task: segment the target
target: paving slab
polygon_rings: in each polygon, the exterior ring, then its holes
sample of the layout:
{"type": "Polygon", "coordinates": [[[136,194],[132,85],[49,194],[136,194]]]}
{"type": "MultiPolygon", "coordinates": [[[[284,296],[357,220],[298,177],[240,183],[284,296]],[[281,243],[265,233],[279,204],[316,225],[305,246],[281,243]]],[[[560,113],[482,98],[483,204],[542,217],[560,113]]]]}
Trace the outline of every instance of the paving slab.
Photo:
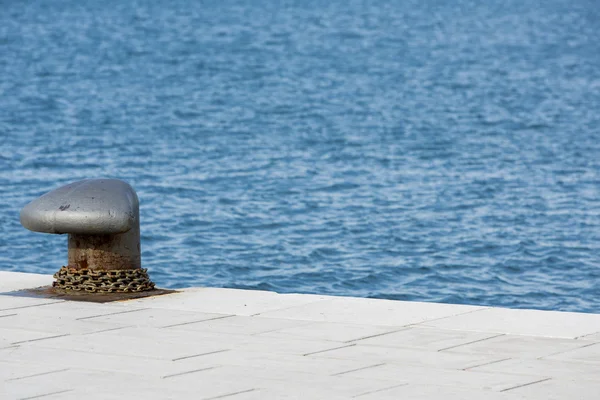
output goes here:
{"type": "Polygon", "coordinates": [[[400,327],[474,312],[486,309],[484,307],[430,303],[397,301],[343,297],[329,297],[322,300],[280,310],[260,312],[261,316],[266,317],[296,319],[311,321],[342,323],[352,323],[368,325],[400,327]]]}
{"type": "Polygon", "coordinates": [[[492,333],[449,330],[425,327],[411,327],[396,331],[364,338],[356,341],[357,343],[365,345],[422,349],[437,351],[441,351],[451,349],[462,346],[466,344],[487,340],[498,336],[500,334],[492,333]]]}
{"type": "Polygon", "coordinates": [[[441,386],[460,387],[474,389],[489,390],[499,392],[527,384],[540,381],[540,377],[532,375],[500,373],[475,372],[470,370],[442,369],[443,368],[422,367],[411,365],[385,364],[382,364],[371,367],[359,369],[342,374],[347,377],[353,377],[374,380],[382,379],[391,380],[401,380],[409,384],[434,385],[441,386]]]}
{"type": "Polygon", "coordinates": [[[21,296],[0,295],[1,303],[13,306],[12,308],[4,310],[4,312],[14,314],[18,310],[19,315],[29,316],[33,319],[39,317],[52,317],[70,320],[74,320],[90,318],[94,318],[99,316],[143,310],[145,308],[125,303],[111,303],[103,304],[47,299],[30,298],[21,296]]]}
{"type": "Polygon", "coordinates": [[[479,365],[487,364],[501,360],[502,358],[496,356],[473,354],[466,354],[446,352],[428,351],[420,349],[397,348],[377,346],[371,346],[356,344],[350,344],[315,354],[316,357],[358,360],[368,360],[374,363],[400,363],[404,365],[429,367],[432,368],[465,369],[479,365]]]}
{"type": "Polygon", "coordinates": [[[589,363],[597,365],[599,373],[600,375],[600,342],[597,342],[584,345],[572,350],[556,352],[555,354],[551,354],[543,358],[550,360],[558,360],[572,362],[578,362],[589,363]]]}
{"type": "MultiPolygon", "coordinates": [[[[501,334],[490,338],[455,346],[448,349],[448,351],[461,353],[484,354],[495,355],[508,358],[521,358],[519,359],[548,357],[559,353],[568,352],[596,343],[590,340],[579,340],[528,336],[508,335],[501,334]]],[[[587,349],[580,353],[591,357],[594,353],[594,349],[587,349]]]]}
{"type": "Polygon", "coordinates": [[[221,315],[222,317],[216,317],[190,323],[184,323],[171,325],[167,327],[174,330],[177,330],[238,334],[253,335],[282,330],[286,328],[295,327],[308,324],[308,322],[285,319],[264,318],[248,316],[212,314],[210,315],[221,315]]]}
{"type": "MultiPolygon", "coordinates": [[[[484,307],[309,295],[281,295],[273,292],[205,288],[193,288],[156,297],[100,304],[26,297],[10,292],[0,293],[0,399],[46,398],[59,400],[143,398],[150,399],[368,399],[562,399],[566,398],[595,399],[600,391],[600,315],[526,310],[513,310],[484,307]]],[[[21,290],[32,284],[46,284],[52,279],[46,276],[1,272],[2,288],[21,290]]]]}
{"type": "Polygon", "coordinates": [[[66,370],[68,368],[51,366],[41,363],[33,364],[9,362],[5,361],[0,361],[0,382],[18,380],[39,375],[48,374],[66,370]]]}
{"type": "Polygon", "coordinates": [[[25,289],[51,285],[53,280],[52,275],[37,274],[12,272],[6,271],[0,271],[0,294],[25,289]]]}
{"type": "Polygon", "coordinates": [[[280,310],[301,305],[322,301],[326,297],[313,295],[281,294],[264,291],[253,291],[233,289],[199,288],[195,288],[163,296],[140,299],[127,302],[133,305],[138,305],[150,308],[159,308],[205,312],[210,313],[231,314],[248,316],[275,310],[280,310]]]}
{"type": "Polygon", "coordinates": [[[424,325],[438,328],[459,330],[536,336],[543,337],[568,338],[573,339],[600,331],[600,314],[573,313],[567,312],[495,308],[490,308],[472,313],[468,313],[434,321],[427,321],[424,325]]]}
{"type": "Polygon", "coordinates": [[[25,313],[14,313],[0,318],[0,327],[10,329],[16,329],[25,331],[40,332],[50,335],[57,334],[85,334],[115,329],[123,327],[122,325],[100,322],[95,322],[84,320],[80,320],[57,316],[43,316],[37,315],[34,317],[25,313]]]}
{"type": "Polygon", "coordinates": [[[598,366],[593,364],[544,359],[509,358],[498,362],[482,365],[471,368],[470,370],[475,371],[498,373],[504,373],[522,375],[533,375],[541,378],[550,377],[554,379],[562,379],[573,380],[577,379],[584,380],[600,381],[600,375],[598,366]]]}
{"type": "Polygon", "coordinates": [[[49,305],[62,302],[62,300],[31,298],[26,297],[18,296],[2,293],[0,296],[0,312],[2,315],[10,313],[13,313],[13,310],[43,306],[49,305]]]}
{"type": "Polygon", "coordinates": [[[36,341],[46,340],[52,338],[61,337],[66,334],[54,334],[35,331],[31,331],[23,329],[12,329],[0,327],[0,347],[5,347],[14,346],[22,343],[26,343],[36,341]]]}
{"type": "Polygon", "coordinates": [[[209,313],[153,308],[142,308],[140,309],[119,310],[109,309],[97,315],[88,315],[77,319],[87,324],[96,324],[101,323],[124,327],[135,327],[152,328],[171,327],[187,325],[193,325],[200,322],[207,322],[231,316],[226,314],[209,313]]]}
{"type": "Polygon", "coordinates": [[[511,390],[510,394],[515,396],[515,398],[530,399],[561,400],[567,399],[588,400],[597,400],[600,393],[600,382],[581,380],[576,379],[572,380],[568,380],[560,378],[546,380],[532,385],[525,385],[511,390]]]}
{"type": "Polygon", "coordinates": [[[209,365],[236,366],[254,368],[273,369],[285,371],[292,373],[315,374],[323,376],[330,376],[343,374],[349,371],[365,368],[373,366],[373,362],[366,360],[328,359],[311,356],[288,354],[258,352],[250,350],[235,349],[235,350],[205,354],[198,357],[192,357],[176,360],[177,365],[188,370],[193,370],[209,365]]]}
{"type": "MultiPolygon", "coordinates": [[[[341,323],[319,322],[301,322],[297,321],[298,326],[274,330],[259,334],[264,337],[297,339],[299,338],[319,340],[324,340],[341,343],[345,343],[371,337],[375,337],[400,330],[408,329],[403,327],[375,326],[341,323]]],[[[263,318],[263,320],[271,320],[271,318],[263,318]]]]}
{"type": "Polygon", "coordinates": [[[388,389],[366,393],[355,398],[361,400],[396,400],[400,399],[423,400],[443,399],[448,400],[480,399],[491,400],[504,400],[522,398],[513,396],[504,392],[494,392],[490,390],[473,389],[458,387],[447,386],[427,385],[408,384],[398,386],[388,389]]]}

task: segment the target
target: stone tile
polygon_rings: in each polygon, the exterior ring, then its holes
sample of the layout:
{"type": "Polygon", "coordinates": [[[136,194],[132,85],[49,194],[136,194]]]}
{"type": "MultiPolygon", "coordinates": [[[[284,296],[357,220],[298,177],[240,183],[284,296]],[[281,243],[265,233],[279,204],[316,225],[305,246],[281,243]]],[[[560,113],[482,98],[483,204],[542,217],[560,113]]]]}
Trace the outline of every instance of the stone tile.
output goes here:
{"type": "Polygon", "coordinates": [[[587,345],[586,341],[571,339],[552,338],[528,336],[506,335],[501,335],[489,339],[467,344],[449,349],[451,352],[493,355],[504,358],[540,358],[558,353],[576,349],[587,345]]]}
{"type": "Polygon", "coordinates": [[[600,393],[600,382],[581,380],[570,380],[558,378],[541,382],[531,385],[524,386],[505,392],[515,396],[515,398],[549,400],[562,400],[566,399],[589,400],[598,400],[600,393]]]}
{"type": "Polygon", "coordinates": [[[283,387],[288,392],[296,392],[303,393],[308,398],[325,398],[323,397],[309,397],[306,392],[309,387],[316,394],[330,393],[335,396],[346,396],[347,399],[362,393],[389,387],[398,384],[396,379],[391,381],[381,380],[363,379],[355,377],[350,378],[342,376],[325,376],[317,374],[307,374],[260,367],[223,367],[213,369],[202,374],[203,378],[215,381],[234,379],[240,377],[250,378],[255,384],[255,389],[266,389],[275,390],[283,387]]]}
{"type": "Polygon", "coordinates": [[[600,314],[590,314],[547,311],[491,308],[476,312],[428,322],[423,325],[445,329],[449,329],[522,335],[562,338],[574,338],[600,331],[600,314]]]}
{"type": "MultiPolygon", "coordinates": [[[[8,392],[16,394],[15,398],[22,398],[23,395],[30,396],[37,392],[39,397],[46,393],[51,393],[62,389],[63,393],[58,393],[49,398],[69,398],[75,393],[86,393],[80,398],[93,399],[104,399],[108,393],[118,394],[124,398],[126,393],[128,397],[139,398],[140,393],[146,393],[149,399],[157,398],[155,394],[161,392],[171,398],[180,398],[185,395],[189,396],[193,393],[188,382],[183,386],[178,382],[173,382],[168,379],[152,379],[141,374],[116,373],[107,371],[79,370],[72,369],[50,374],[39,375],[13,381],[5,382],[8,392]]],[[[228,385],[235,386],[234,382],[227,382],[228,385]]],[[[214,386],[219,386],[218,381],[214,386]]]]}
{"type": "Polygon", "coordinates": [[[226,334],[206,332],[177,331],[169,329],[147,328],[123,328],[123,329],[101,332],[83,336],[77,336],[59,337],[38,342],[30,342],[32,346],[63,349],[104,354],[135,356],[172,360],[214,352],[227,350],[296,355],[301,355],[324,351],[336,347],[336,343],[312,340],[280,339],[266,338],[255,336],[226,334]]]}
{"type": "Polygon", "coordinates": [[[71,390],[69,382],[64,382],[48,380],[45,380],[43,384],[32,384],[25,380],[18,380],[16,381],[11,381],[3,382],[3,384],[0,388],[0,395],[2,399],[11,400],[25,400],[41,398],[55,399],[59,398],[58,396],[71,390]]]}
{"type": "Polygon", "coordinates": [[[232,344],[239,342],[238,337],[233,341],[226,341],[221,337],[215,335],[205,338],[183,332],[176,335],[166,335],[159,329],[124,328],[122,329],[102,332],[85,335],[75,335],[58,337],[34,342],[30,342],[30,346],[69,350],[90,353],[134,357],[140,357],[169,360],[201,354],[230,349],[232,344]],[[144,331],[145,336],[135,335],[136,331],[144,331]]]}
{"type": "Polygon", "coordinates": [[[374,363],[370,361],[333,359],[321,358],[311,356],[291,355],[251,351],[236,349],[234,350],[209,354],[198,357],[190,357],[176,361],[176,363],[186,369],[193,370],[208,365],[237,366],[241,367],[271,369],[296,373],[313,374],[317,374],[325,376],[334,375],[348,371],[372,366],[374,363]]]}
{"type": "Polygon", "coordinates": [[[600,374],[600,343],[592,343],[592,344],[580,346],[579,348],[572,350],[563,352],[549,356],[544,358],[550,360],[555,360],[573,362],[589,363],[596,364],[598,369],[598,373],[600,374]]]}
{"type": "Polygon", "coordinates": [[[205,376],[209,370],[203,370],[148,382],[144,380],[135,379],[131,382],[128,378],[110,376],[106,377],[83,377],[88,384],[75,387],[72,391],[60,395],[57,399],[63,400],[74,399],[122,399],[126,398],[141,399],[214,399],[227,398],[236,399],[236,394],[241,394],[255,390],[256,382],[240,376],[217,379],[205,376]],[[93,387],[93,392],[89,390],[93,387]]]}
{"type": "Polygon", "coordinates": [[[448,349],[468,343],[495,337],[497,334],[475,332],[465,331],[449,330],[425,327],[411,327],[400,331],[364,339],[356,342],[357,343],[367,345],[391,347],[416,348],[437,351],[448,349]]]}
{"type": "Polygon", "coordinates": [[[307,387],[301,388],[297,387],[297,385],[288,385],[281,384],[265,389],[264,388],[253,390],[254,391],[239,394],[234,397],[229,397],[226,399],[237,400],[299,400],[316,399],[339,400],[348,400],[348,396],[341,395],[327,389],[307,387]]]}
{"type": "Polygon", "coordinates": [[[264,317],[283,318],[313,321],[399,327],[441,318],[458,315],[484,309],[483,307],[429,303],[396,301],[375,299],[330,297],[329,299],[287,309],[260,313],[264,317]]]}
{"type": "Polygon", "coordinates": [[[226,318],[210,319],[195,323],[183,324],[169,327],[169,329],[178,330],[223,333],[250,335],[263,333],[285,328],[294,327],[307,324],[307,322],[282,319],[267,318],[244,316],[230,316],[226,318]]]}
{"type": "Polygon", "coordinates": [[[181,330],[173,328],[140,328],[132,327],[92,334],[84,337],[73,337],[69,340],[51,339],[42,345],[46,347],[65,348],[81,351],[91,351],[114,354],[115,349],[120,349],[125,346],[121,351],[132,355],[148,346],[147,356],[166,358],[171,354],[173,359],[213,351],[234,349],[236,351],[243,351],[297,355],[302,355],[326,350],[338,347],[337,343],[315,340],[306,340],[291,338],[280,339],[242,334],[232,334],[216,332],[192,331],[181,330]],[[195,349],[195,353],[181,354],[188,349],[195,349]],[[92,342],[94,347],[89,347],[92,342]]]}
{"type": "MultiPolygon", "coordinates": [[[[66,301],[51,301],[53,302],[39,307],[29,307],[11,311],[12,313],[16,312],[20,315],[28,316],[33,319],[39,317],[55,317],[67,320],[90,319],[108,315],[135,312],[146,308],[133,306],[127,302],[103,303],[104,304],[97,303],[66,301]]],[[[3,296],[0,296],[0,308],[3,303],[3,296]]]]}
{"type": "MultiPolygon", "coordinates": [[[[215,368],[202,369],[181,374],[164,377],[160,382],[160,386],[167,385],[171,385],[186,393],[186,398],[199,398],[203,399],[230,398],[234,399],[235,394],[258,389],[262,386],[262,382],[255,377],[238,370],[230,370],[229,367],[213,367],[215,368]]],[[[174,398],[182,398],[176,395],[174,398]]]]}
{"type": "MultiPolygon", "coordinates": [[[[280,329],[262,334],[259,336],[278,338],[282,339],[287,338],[297,338],[323,340],[343,343],[385,333],[399,329],[406,329],[404,328],[385,327],[375,326],[325,322],[307,323],[305,322],[299,326],[295,326],[288,328],[280,329]]],[[[268,320],[271,318],[262,318],[268,320]]]]}
{"type": "Polygon", "coordinates": [[[273,353],[291,355],[309,355],[316,354],[333,349],[338,348],[340,344],[328,341],[312,340],[303,340],[292,338],[278,338],[255,336],[248,336],[235,350],[251,351],[265,353],[273,353]]]}
{"type": "MultiPolygon", "coordinates": [[[[61,370],[67,368],[77,370],[90,370],[106,372],[133,374],[142,374],[154,379],[173,374],[184,373],[190,371],[189,365],[181,364],[168,360],[162,360],[145,357],[141,354],[134,356],[117,355],[88,352],[74,351],[62,349],[27,346],[20,346],[10,348],[0,349],[0,362],[29,366],[33,364],[42,365],[52,370],[61,370]]],[[[194,369],[213,367],[216,365],[206,363],[194,369]]],[[[38,370],[32,368],[33,373],[38,370]]]]}
{"type": "Polygon", "coordinates": [[[93,335],[96,337],[102,337],[108,340],[113,340],[119,337],[132,338],[149,341],[158,341],[175,344],[179,342],[185,343],[189,342],[208,341],[218,342],[233,345],[246,340],[247,335],[226,334],[215,332],[191,331],[168,328],[136,327],[126,327],[118,330],[102,332],[93,335]]]}
{"type": "Polygon", "coordinates": [[[62,334],[85,334],[120,328],[120,325],[97,322],[93,322],[74,320],[57,316],[37,316],[33,317],[29,315],[25,315],[19,310],[15,310],[19,314],[14,314],[0,319],[0,328],[18,329],[57,335],[62,334]]]}
{"type": "MultiPolygon", "coordinates": [[[[282,398],[272,391],[264,390],[266,389],[252,389],[244,391],[235,393],[237,394],[232,394],[226,397],[227,399],[236,400],[272,399],[278,399],[282,398]]],[[[284,399],[288,399],[290,397],[283,397],[284,399]]],[[[307,397],[302,397],[305,399],[307,397]]]]}
{"type": "Polygon", "coordinates": [[[248,316],[264,312],[288,308],[309,303],[319,302],[326,297],[289,294],[279,294],[274,292],[230,289],[202,288],[200,289],[189,289],[178,293],[129,301],[128,303],[139,307],[172,309],[248,316]]]}
{"type": "MultiPolygon", "coordinates": [[[[124,384],[113,389],[106,387],[94,387],[94,392],[91,394],[90,388],[80,387],[59,394],[41,398],[41,400],[79,400],[83,399],[90,400],[116,400],[131,399],[162,400],[167,399],[171,400],[180,399],[194,399],[193,394],[185,391],[184,388],[168,386],[158,386],[155,384],[143,387],[129,386],[124,384]]],[[[229,400],[237,400],[235,399],[226,399],[229,400]]]]}
{"type": "Polygon", "coordinates": [[[5,311],[9,311],[13,312],[18,309],[44,307],[56,303],[60,303],[64,301],[60,300],[46,299],[17,296],[14,295],[0,294],[0,312],[5,311]]]}
{"type": "Polygon", "coordinates": [[[17,380],[33,376],[44,374],[49,374],[63,371],[66,369],[55,366],[49,366],[43,363],[32,363],[14,362],[0,361],[0,381],[11,380],[17,380]]]}
{"type": "Polygon", "coordinates": [[[57,337],[63,335],[57,335],[48,333],[32,331],[20,329],[11,329],[2,327],[0,330],[0,347],[6,347],[22,343],[33,341],[45,340],[45,339],[57,337]]]}
{"type": "Polygon", "coordinates": [[[222,318],[228,316],[224,314],[208,313],[189,311],[172,310],[156,308],[148,308],[135,311],[134,317],[128,312],[119,312],[120,310],[115,311],[111,314],[87,317],[83,322],[87,322],[96,323],[101,322],[111,324],[118,326],[148,327],[167,327],[171,326],[211,320],[222,318]]]}
{"type": "Polygon", "coordinates": [[[231,397],[227,397],[227,399],[236,400],[299,400],[316,399],[339,400],[348,400],[348,396],[338,394],[331,390],[319,388],[314,388],[307,386],[300,388],[294,385],[277,384],[267,388],[262,388],[242,393],[237,394],[231,397]]]}
{"type": "Polygon", "coordinates": [[[536,376],[543,378],[547,377],[565,379],[574,379],[600,381],[600,375],[598,365],[591,364],[543,359],[510,359],[499,362],[483,365],[472,368],[471,370],[484,372],[518,374],[536,376]]]}
{"type": "Polygon", "coordinates": [[[429,385],[415,385],[410,384],[395,387],[390,389],[366,393],[355,398],[359,400],[396,400],[400,399],[421,400],[437,400],[441,399],[448,400],[483,399],[488,400],[509,400],[518,398],[505,393],[500,393],[487,390],[471,389],[456,387],[429,385]]]}
{"type": "Polygon", "coordinates": [[[359,345],[360,344],[315,354],[316,357],[371,361],[375,363],[390,363],[438,368],[459,369],[463,369],[499,360],[499,358],[493,356],[430,351],[425,350],[359,345]]]}
{"type": "Polygon", "coordinates": [[[385,364],[367,368],[351,371],[342,375],[346,377],[353,377],[374,380],[381,379],[392,380],[401,378],[401,380],[410,384],[431,385],[461,387],[475,389],[498,391],[498,392],[519,386],[539,381],[541,377],[523,375],[496,373],[489,373],[415,366],[409,365],[401,365],[385,364]]]}
{"type": "Polygon", "coordinates": [[[3,293],[44,286],[51,285],[53,280],[52,275],[47,275],[24,273],[4,271],[0,271],[0,293],[3,293]]]}

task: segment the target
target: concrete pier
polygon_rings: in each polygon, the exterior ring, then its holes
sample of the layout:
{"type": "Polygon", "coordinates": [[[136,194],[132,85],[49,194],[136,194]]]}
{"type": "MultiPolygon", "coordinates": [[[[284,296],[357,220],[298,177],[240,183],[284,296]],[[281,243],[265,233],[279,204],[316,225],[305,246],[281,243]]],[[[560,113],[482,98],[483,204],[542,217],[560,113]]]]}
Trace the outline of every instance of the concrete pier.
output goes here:
{"type": "Polygon", "coordinates": [[[600,315],[351,298],[211,288],[193,288],[161,296],[101,304],[29,297],[13,291],[52,284],[52,276],[6,272],[0,272],[0,399],[113,399],[134,398],[157,399],[363,399],[489,399],[597,399],[600,392],[600,315]]]}

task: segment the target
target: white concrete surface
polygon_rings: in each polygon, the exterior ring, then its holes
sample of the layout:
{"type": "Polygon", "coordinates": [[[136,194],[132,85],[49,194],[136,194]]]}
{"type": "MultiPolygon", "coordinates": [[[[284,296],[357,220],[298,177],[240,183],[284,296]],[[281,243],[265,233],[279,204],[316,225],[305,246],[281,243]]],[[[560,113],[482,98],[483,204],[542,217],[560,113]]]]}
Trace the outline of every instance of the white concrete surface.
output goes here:
{"type": "Polygon", "coordinates": [[[0,272],[0,399],[119,399],[130,398],[161,399],[446,399],[600,399],[600,315],[379,300],[305,295],[282,295],[269,292],[206,288],[196,288],[169,295],[123,302],[97,304],[14,296],[11,291],[46,285],[53,281],[50,276],[0,272]]]}

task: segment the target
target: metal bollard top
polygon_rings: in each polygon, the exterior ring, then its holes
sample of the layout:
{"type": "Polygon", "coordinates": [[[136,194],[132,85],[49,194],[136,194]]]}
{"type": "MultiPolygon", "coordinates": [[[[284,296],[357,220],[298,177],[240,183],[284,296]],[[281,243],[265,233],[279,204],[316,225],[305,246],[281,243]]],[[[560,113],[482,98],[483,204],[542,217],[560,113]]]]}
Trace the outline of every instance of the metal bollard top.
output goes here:
{"type": "Polygon", "coordinates": [[[52,191],[29,203],[21,210],[20,217],[21,224],[26,228],[32,231],[47,233],[62,234],[66,233],[71,234],[98,235],[115,234],[127,232],[137,224],[137,217],[139,210],[139,201],[134,189],[126,182],[116,179],[87,179],[66,185],[52,191]]]}

